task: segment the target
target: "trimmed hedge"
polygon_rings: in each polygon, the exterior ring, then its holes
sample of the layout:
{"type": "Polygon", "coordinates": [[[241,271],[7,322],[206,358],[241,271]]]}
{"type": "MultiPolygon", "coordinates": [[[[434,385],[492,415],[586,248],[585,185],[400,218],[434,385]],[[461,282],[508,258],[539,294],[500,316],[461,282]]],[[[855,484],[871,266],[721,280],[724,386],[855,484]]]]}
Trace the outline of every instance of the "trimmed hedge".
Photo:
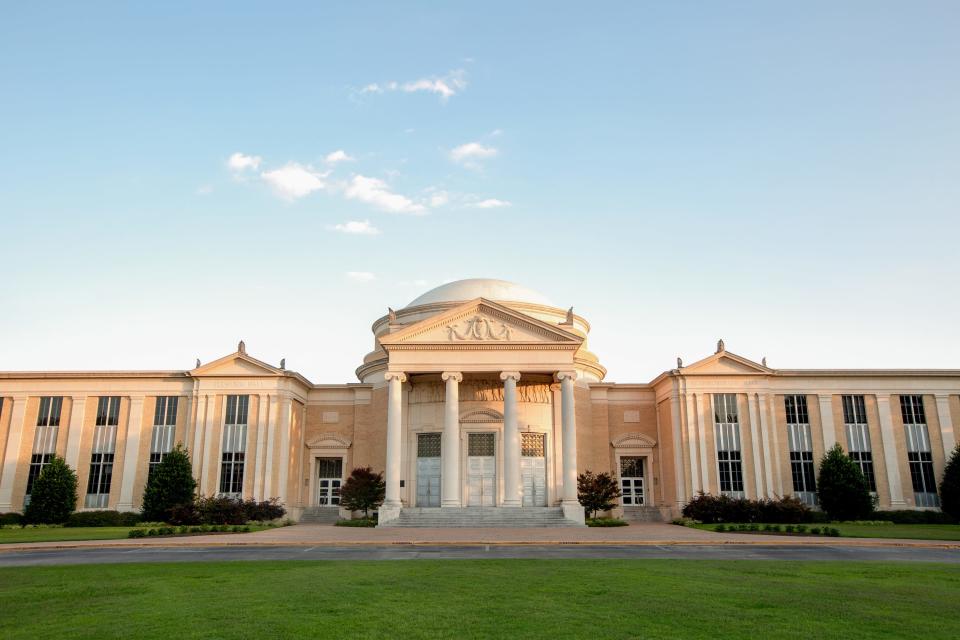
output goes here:
{"type": "Polygon", "coordinates": [[[589,527],[597,527],[601,528],[610,527],[619,527],[628,526],[627,522],[623,520],[614,518],[587,518],[584,523],[589,527]]]}
{"type": "Polygon", "coordinates": [[[113,510],[98,510],[96,511],[84,511],[72,513],[64,524],[65,527],[115,527],[134,526],[138,524],[141,520],[140,514],[133,512],[120,512],[113,510]]]}
{"type": "Polygon", "coordinates": [[[945,513],[938,511],[916,510],[897,510],[893,511],[876,511],[871,514],[871,520],[888,521],[897,524],[956,524],[957,520],[945,513]]]}
{"type": "Polygon", "coordinates": [[[336,521],[333,525],[340,527],[377,527],[377,520],[374,518],[359,518],[357,519],[341,519],[336,521]]]}
{"type": "Polygon", "coordinates": [[[814,512],[805,504],[795,497],[786,496],[776,500],[751,500],[743,498],[733,498],[725,495],[715,496],[701,492],[683,507],[683,516],[708,524],[725,522],[742,523],[753,523],[757,522],[787,524],[795,524],[815,521],[814,512]]]}
{"type": "Polygon", "coordinates": [[[9,512],[0,514],[0,526],[9,525],[23,525],[23,518],[22,514],[15,512],[9,512]]]}
{"type": "Polygon", "coordinates": [[[197,497],[195,502],[179,505],[169,509],[165,519],[168,523],[176,525],[243,525],[250,521],[269,521],[278,519],[286,515],[286,511],[277,499],[262,501],[249,500],[245,501],[221,496],[197,497]]]}

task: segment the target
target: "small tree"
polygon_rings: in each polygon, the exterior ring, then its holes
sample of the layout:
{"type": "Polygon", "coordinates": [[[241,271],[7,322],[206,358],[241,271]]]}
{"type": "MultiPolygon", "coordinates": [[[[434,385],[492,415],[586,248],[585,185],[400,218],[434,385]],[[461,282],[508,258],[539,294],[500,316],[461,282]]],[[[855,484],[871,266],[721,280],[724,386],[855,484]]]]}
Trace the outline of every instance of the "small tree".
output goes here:
{"type": "Polygon", "coordinates": [[[960,520],[960,443],[954,449],[950,458],[945,468],[942,480],[939,488],[941,504],[941,510],[946,514],[956,520],[960,520]]]}
{"type": "Polygon", "coordinates": [[[340,490],[340,505],[352,511],[363,511],[365,518],[369,517],[369,511],[380,506],[385,499],[385,484],[382,474],[373,472],[370,467],[359,467],[354,469],[340,490]]]}
{"type": "Polygon", "coordinates": [[[817,480],[817,493],[820,506],[833,520],[856,520],[865,518],[873,511],[874,505],[867,481],[858,465],[846,455],[839,444],[835,444],[824,456],[820,464],[820,474],[817,480]]]}
{"type": "Polygon", "coordinates": [[[594,517],[598,511],[608,511],[616,506],[615,500],[622,495],[617,482],[607,471],[595,474],[588,470],[578,476],[578,499],[580,503],[586,510],[589,517],[594,517]]]}
{"type": "Polygon", "coordinates": [[[174,449],[164,455],[162,461],[156,465],[149,475],[143,499],[142,509],[143,519],[150,521],[165,521],[169,518],[171,508],[193,503],[196,486],[188,451],[183,447],[182,443],[178,443],[174,449]]]}
{"type": "Polygon", "coordinates": [[[61,457],[54,455],[49,463],[45,465],[32,485],[31,500],[25,510],[24,517],[25,522],[34,523],[56,524],[65,522],[74,511],[77,503],[77,490],[78,482],[76,474],[61,457]]]}

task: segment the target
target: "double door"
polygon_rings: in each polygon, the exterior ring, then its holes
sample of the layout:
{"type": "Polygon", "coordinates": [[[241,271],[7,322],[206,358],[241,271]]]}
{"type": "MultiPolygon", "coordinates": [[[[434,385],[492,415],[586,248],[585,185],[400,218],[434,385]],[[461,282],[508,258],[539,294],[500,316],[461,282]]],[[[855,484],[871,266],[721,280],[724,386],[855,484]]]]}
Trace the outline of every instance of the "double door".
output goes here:
{"type": "Polygon", "coordinates": [[[494,433],[469,433],[468,438],[467,477],[467,506],[494,506],[496,497],[496,471],[495,438],[494,433]]]}
{"type": "Polygon", "coordinates": [[[527,507],[541,507],[547,505],[546,478],[545,435],[540,433],[521,433],[521,477],[523,493],[522,506],[527,507]]]}
{"type": "Polygon", "coordinates": [[[342,458],[317,458],[318,475],[317,482],[317,506],[335,507],[340,505],[340,489],[342,481],[342,458]]]}
{"type": "Polygon", "coordinates": [[[416,506],[421,507],[439,507],[441,503],[441,433],[422,433],[417,435],[417,467],[416,506]]]}

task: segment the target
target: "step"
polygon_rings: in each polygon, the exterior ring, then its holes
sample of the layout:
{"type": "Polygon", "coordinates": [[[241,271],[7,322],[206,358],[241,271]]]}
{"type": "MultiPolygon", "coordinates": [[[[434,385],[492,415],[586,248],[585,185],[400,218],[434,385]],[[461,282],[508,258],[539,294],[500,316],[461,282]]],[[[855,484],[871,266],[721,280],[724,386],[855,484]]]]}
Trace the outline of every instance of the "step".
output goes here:
{"type": "Polygon", "coordinates": [[[564,517],[562,508],[554,507],[503,508],[493,507],[466,507],[464,508],[403,508],[398,519],[381,525],[385,527],[417,528],[513,528],[536,527],[572,527],[581,525],[564,517]]]}

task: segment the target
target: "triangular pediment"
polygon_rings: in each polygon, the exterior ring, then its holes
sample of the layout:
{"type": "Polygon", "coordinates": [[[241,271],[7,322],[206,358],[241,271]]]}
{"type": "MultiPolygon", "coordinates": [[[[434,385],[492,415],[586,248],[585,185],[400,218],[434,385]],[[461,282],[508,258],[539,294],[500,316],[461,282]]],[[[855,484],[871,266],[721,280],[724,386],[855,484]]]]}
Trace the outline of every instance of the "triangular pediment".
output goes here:
{"type": "Polygon", "coordinates": [[[772,370],[760,364],[743,357],[727,351],[721,351],[681,369],[681,373],[685,374],[708,375],[746,375],[769,374],[772,370]]]}
{"type": "Polygon", "coordinates": [[[237,352],[201,366],[190,371],[190,375],[195,377],[204,376],[261,376],[282,375],[283,371],[251,357],[245,353],[237,352]]]}
{"type": "Polygon", "coordinates": [[[388,350],[391,346],[412,344],[489,346],[517,344],[564,344],[574,348],[580,345],[583,340],[580,336],[548,323],[483,298],[478,298],[379,338],[381,343],[388,350]]]}

